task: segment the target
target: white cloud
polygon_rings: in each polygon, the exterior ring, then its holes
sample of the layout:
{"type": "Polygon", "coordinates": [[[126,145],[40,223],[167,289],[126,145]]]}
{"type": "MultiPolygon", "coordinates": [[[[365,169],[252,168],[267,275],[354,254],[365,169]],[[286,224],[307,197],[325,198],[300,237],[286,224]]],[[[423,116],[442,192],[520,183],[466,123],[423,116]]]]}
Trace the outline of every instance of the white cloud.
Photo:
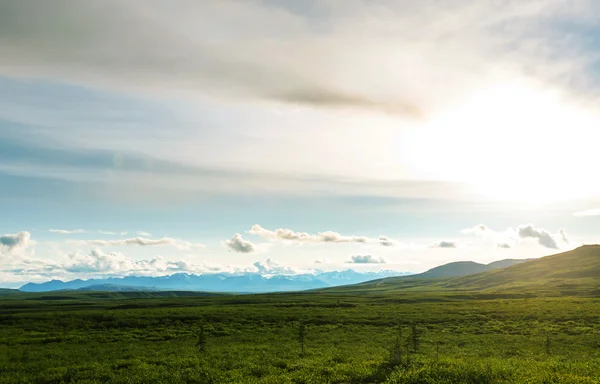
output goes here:
{"type": "Polygon", "coordinates": [[[463,229],[461,232],[465,234],[483,235],[484,234],[490,233],[491,230],[486,226],[482,224],[480,224],[471,228],[463,229]]]}
{"type": "Polygon", "coordinates": [[[532,224],[520,225],[515,228],[509,228],[504,231],[495,231],[484,225],[481,224],[474,227],[463,230],[462,233],[482,237],[488,242],[494,244],[499,248],[511,248],[517,245],[523,240],[532,239],[536,239],[538,244],[546,248],[555,249],[559,249],[561,242],[566,244],[570,243],[567,233],[563,228],[557,234],[553,234],[546,230],[541,228],[537,228],[532,224]]]}
{"type": "Polygon", "coordinates": [[[243,239],[241,235],[236,233],[231,239],[223,242],[223,245],[230,251],[241,253],[251,253],[256,251],[256,245],[251,242],[243,239]]]}
{"type": "Polygon", "coordinates": [[[371,255],[358,255],[354,256],[351,256],[351,260],[346,262],[348,263],[355,264],[385,264],[386,260],[382,258],[375,257],[371,255]]]}
{"type": "Polygon", "coordinates": [[[192,243],[178,239],[170,238],[166,237],[157,239],[151,239],[140,237],[132,238],[113,240],[86,240],[78,241],[78,243],[83,243],[95,246],[104,247],[133,246],[172,246],[181,250],[189,250],[195,248],[205,248],[204,244],[196,243],[192,243]]]}
{"type": "Polygon", "coordinates": [[[127,232],[125,231],[119,232],[107,231],[99,230],[98,233],[106,235],[118,235],[123,236],[127,235],[127,232]]]}
{"type": "Polygon", "coordinates": [[[153,236],[149,233],[144,231],[138,231],[135,233],[139,236],[146,237],[150,237],[153,236]]]}
{"type": "Polygon", "coordinates": [[[296,274],[297,272],[295,269],[279,264],[275,262],[268,258],[265,262],[256,262],[252,265],[256,268],[258,274],[265,275],[287,275],[296,274]]]}
{"type": "Polygon", "coordinates": [[[273,231],[261,227],[261,226],[257,224],[252,226],[248,233],[261,237],[268,240],[290,241],[302,243],[365,243],[373,241],[373,240],[363,236],[345,236],[333,231],[326,231],[315,234],[311,234],[304,232],[295,232],[289,229],[280,228],[273,231]]]}
{"type": "Polygon", "coordinates": [[[78,234],[85,233],[86,231],[82,229],[69,230],[57,229],[50,229],[49,232],[56,234],[69,235],[74,234],[78,234]]]}
{"type": "Polygon", "coordinates": [[[580,217],[596,216],[600,216],[600,209],[586,209],[588,210],[584,210],[573,213],[573,216],[580,217]]]}
{"type": "Polygon", "coordinates": [[[29,280],[47,280],[47,278],[60,278],[80,276],[86,277],[97,276],[154,275],[162,275],[179,272],[199,273],[213,271],[213,267],[194,264],[186,260],[168,260],[161,256],[156,256],[150,259],[136,260],[129,258],[120,252],[106,252],[98,248],[93,248],[87,255],[79,252],[56,254],[54,259],[50,260],[28,257],[22,257],[4,271],[29,280]]]}
{"type": "Polygon", "coordinates": [[[25,231],[22,231],[15,234],[5,234],[0,237],[0,247],[4,248],[8,251],[12,251],[18,249],[23,249],[28,247],[31,243],[31,236],[29,232],[25,231]]]}

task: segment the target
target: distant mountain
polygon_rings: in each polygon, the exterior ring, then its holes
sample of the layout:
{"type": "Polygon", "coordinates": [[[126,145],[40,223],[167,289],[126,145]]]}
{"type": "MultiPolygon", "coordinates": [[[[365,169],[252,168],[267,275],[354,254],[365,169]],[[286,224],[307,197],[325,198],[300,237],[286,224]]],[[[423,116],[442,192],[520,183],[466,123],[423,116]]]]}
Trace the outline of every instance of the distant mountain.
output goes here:
{"type": "Polygon", "coordinates": [[[361,273],[350,269],[345,271],[335,272],[320,272],[310,274],[263,276],[255,273],[234,274],[224,273],[198,275],[182,273],[159,277],[131,276],[120,278],[114,278],[64,281],[54,280],[43,283],[29,283],[22,286],[20,290],[26,292],[42,292],[64,290],[130,291],[135,290],[176,290],[218,292],[239,292],[248,293],[296,291],[360,283],[371,280],[394,276],[406,275],[407,273],[392,271],[370,272],[361,273]]]}
{"type": "Polygon", "coordinates": [[[527,261],[528,260],[512,259],[505,259],[487,264],[482,264],[470,261],[462,261],[445,264],[431,269],[423,273],[409,276],[412,278],[426,278],[449,277],[458,277],[470,275],[507,267],[527,261]]]}

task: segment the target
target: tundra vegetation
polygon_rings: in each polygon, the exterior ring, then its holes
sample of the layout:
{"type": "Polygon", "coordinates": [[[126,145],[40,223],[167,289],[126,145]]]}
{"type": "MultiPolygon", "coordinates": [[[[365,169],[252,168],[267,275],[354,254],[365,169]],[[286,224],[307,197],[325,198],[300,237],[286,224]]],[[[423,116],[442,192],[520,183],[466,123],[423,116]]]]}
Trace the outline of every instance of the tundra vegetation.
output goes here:
{"type": "Polygon", "coordinates": [[[592,297],[466,298],[462,296],[402,295],[371,293],[345,295],[326,293],[198,297],[184,297],[155,293],[156,297],[134,293],[65,292],[48,294],[13,294],[0,301],[0,376],[5,383],[393,383],[600,383],[600,300],[592,297]]]}

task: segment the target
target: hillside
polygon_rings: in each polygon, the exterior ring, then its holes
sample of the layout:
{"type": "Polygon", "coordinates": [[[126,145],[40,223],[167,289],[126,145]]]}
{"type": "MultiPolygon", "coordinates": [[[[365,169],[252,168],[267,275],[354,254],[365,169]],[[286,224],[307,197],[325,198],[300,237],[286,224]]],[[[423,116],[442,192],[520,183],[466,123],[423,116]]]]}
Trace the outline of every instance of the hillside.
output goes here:
{"type": "Polygon", "coordinates": [[[463,290],[469,290],[474,289],[492,291],[525,291],[552,292],[566,294],[593,293],[600,293],[600,245],[585,245],[574,250],[537,259],[505,268],[451,280],[444,285],[448,288],[455,288],[463,290]]]}
{"type": "Polygon", "coordinates": [[[515,260],[516,264],[508,260],[487,264],[489,270],[457,277],[451,274],[472,272],[483,268],[475,263],[452,263],[437,267],[422,274],[403,277],[386,278],[349,287],[340,287],[336,292],[358,293],[393,292],[419,293],[421,295],[432,293],[448,295],[462,295],[466,293],[484,295],[490,294],[525,295],[529,294],[558,296],[565,295],[600,295],[600,245],[586,245],[570,251],[537,259],[515,260]]]}
{"type": "Polygon", "coordinates": [[[450,277],[457,277],[470,275],[507,267],[527,261],[528,260],[510,259],[505,259],[487,264],[482,264],[470,261],[462,261],[445,264],[431,269],[423,273],[409,276],[412,278],[427,278],[450,277]]]}
{"type": "Polygon", "coordinates": [[[483,272],[491,271],[508,266],[524,263],[530,259],[504,259],[487,264],[483,264],[470,261],[465,261],[453,262],[435,267],[422,273],[413,275],[392,277],[369,281],[363,283],[350,286],[332,288],[323,290],[327,292],[352,293],[357,294],[375,291],[379,292],[396,291],[414,291],[422,293],[431,292],[438,292],[447,290],[444,286],[445,283],[459,277],[479,274],[483,272]]]}

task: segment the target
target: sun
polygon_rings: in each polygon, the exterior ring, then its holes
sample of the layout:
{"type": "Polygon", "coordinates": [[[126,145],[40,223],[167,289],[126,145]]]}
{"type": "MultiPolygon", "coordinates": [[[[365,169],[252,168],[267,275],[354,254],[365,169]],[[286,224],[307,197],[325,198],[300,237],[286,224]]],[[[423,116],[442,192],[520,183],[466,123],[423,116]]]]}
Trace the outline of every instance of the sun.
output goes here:
{"type": "Polygon", "coordinates": [[[434,116],[422,126],[411,144],[410,162],[416,173],[422,177],[467,183],[475,193],[495,200],[543,203],[582,198],[600,191],[591,168],[595,161],[596,128],[600,126],[600,118],[578,106],[568,105],[559,92],[540,89],[527,84],[514,82],[497,85],[472,95],[465,101],[434,116]]]}

